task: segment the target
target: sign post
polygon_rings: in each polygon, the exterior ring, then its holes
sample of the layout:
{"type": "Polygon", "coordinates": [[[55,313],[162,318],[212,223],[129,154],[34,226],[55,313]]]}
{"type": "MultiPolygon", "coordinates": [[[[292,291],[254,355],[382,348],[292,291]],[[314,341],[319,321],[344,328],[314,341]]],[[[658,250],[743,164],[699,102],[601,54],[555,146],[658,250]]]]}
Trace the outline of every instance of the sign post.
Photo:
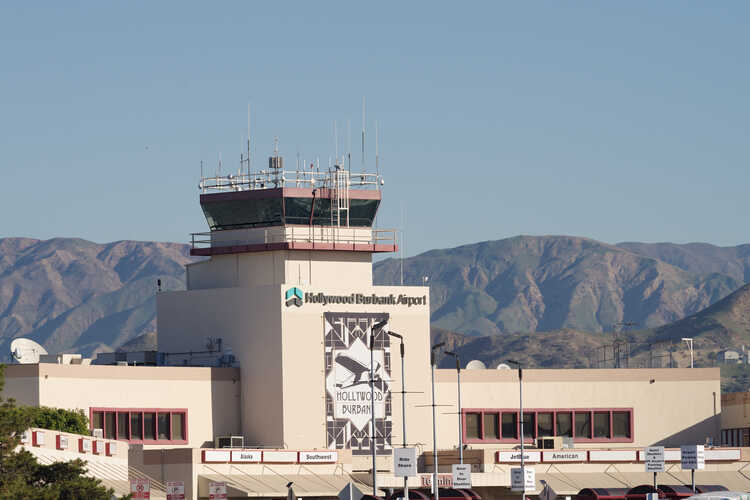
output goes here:
{"type": "Polygon", "coordinates": [[[150,499],[150,479],[130,479],[130,492],[133,499],[150,499]]]}
{"type": "Polygon", "coordinates": [[[657,482],[657,473],[665,471],[665,454],[663,446],[653,446],[645,448],[644,452],[645,458],[645,468],[646,472],[653,472],[653,486],[656,490],[657,482]]]}
{"type": "Polygon", "coordinates": [[[471,488],[471,468],[470,464],[452,464],[452,482],[453,488],[471,488]]]}
{"type": "Polygon", "coordinates": [[[166,484],[166,496],[167,500],[185,500],[184,481],[168,481],[166,484]]]}
{"type": "Polygon", "coordinates": [[[683,445],[681,448],[681,468],[684,470],[691,470],[691,485],[693,493],[696,493],[695,482],[695,469],[705,469],[705,449],[703,445],[683,445]]]}
{"type": "Polygon", "coordinates": [[[533,491],[536,489],[535,472],[535,468],[527,467],[522,468],[511,468],[511,491],[520,491],[524,492],[529,491],[533,491]]]}

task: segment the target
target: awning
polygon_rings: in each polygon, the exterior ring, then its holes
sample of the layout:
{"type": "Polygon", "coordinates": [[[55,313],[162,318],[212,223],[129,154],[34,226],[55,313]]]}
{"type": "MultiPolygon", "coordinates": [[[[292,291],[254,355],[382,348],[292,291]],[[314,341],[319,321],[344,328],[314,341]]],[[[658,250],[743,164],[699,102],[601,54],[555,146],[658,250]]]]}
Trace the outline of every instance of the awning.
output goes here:
{"type": "Polygon", "coordinates": [[[296,495],[303,498],[312,497],[335,497],[350,482],[354,483],[362,492],[367,492],[367,486],[357,482],[347,474],[334,475],[312,474],[307,475],[274,473],[258,474],[248,474],[239,472],[231,474],[212,473],[208,474],[200,474],[198,478],[198,492],[200,497],[208,497],[209,482],[224,482],[227,486],[228,497],[286,497],[288,490],[286,485],[291,481],[296,495]]]}
{"type": "MultiPolygon", "coordinates": [[[[621,472],[613,469],[607,472],[593,473],[536,473],[537,491],[544,489],[540,481],[544,479],[557,494],[575,495],[584,488],[624,488],[629,489],[642,484],[653,484],[653,474],[644,472],[621,472]]],[[[723,486],[733,491],[750,491],[750,477],[735,471],[714,471],[698,470],[696,474],[696,484],[710,484],[723,486]]],[[[666,472],[658,473],[658,482],[689,485],[691,482],[690,471],[675,470],[666,472]]]]}

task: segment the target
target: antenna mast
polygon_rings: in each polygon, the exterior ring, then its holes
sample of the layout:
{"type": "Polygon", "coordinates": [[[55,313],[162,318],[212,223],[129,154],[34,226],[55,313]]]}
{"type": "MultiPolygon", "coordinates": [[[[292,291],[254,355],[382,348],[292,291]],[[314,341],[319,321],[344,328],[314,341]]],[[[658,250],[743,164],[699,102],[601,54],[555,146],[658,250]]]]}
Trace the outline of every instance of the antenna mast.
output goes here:
{"type": "Polygon", "coordinates": [[[366,124],[366,111],[365,98],[363,95],[362,102],[362,128],[361,139],[362,165],[364,168],[365,162],[365,146],[366,124]]]}
{"type": "Polygon", "coordinates": [[[248,183],[250,180],[250,103],[247,103],[247,177],[248,183]]]}
{"type": "Polygon", "coordinates": [[[375,124],[375,158],[376,176],[377,174],[376,180],[376,184],[377,182],[377,178],[379,178],[379,161],[378,138],[378,122],[376,119],[375,124]]]}

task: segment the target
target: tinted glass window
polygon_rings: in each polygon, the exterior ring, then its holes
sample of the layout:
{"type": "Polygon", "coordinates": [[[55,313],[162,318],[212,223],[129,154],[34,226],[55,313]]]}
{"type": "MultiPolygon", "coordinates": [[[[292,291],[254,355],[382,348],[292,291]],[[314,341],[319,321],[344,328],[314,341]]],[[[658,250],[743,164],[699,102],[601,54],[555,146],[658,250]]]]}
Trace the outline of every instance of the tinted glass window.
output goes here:
{"type": "Polygon", "coordinates": [[[117,413],[117,421],[118,429],[117,431],[118,439],[122,439],[126,440],[130,439],[129,434],[129,413],[117,413]]]}
{"type": "Polygon", "coordinates": [[[187,440],[184,432],[185,427],[184,423],[185,415],[181,413],[174,413],[171,415],[172,435],[172,440],[187,440]]]}
{"type": "Polygon", "coordinates": [[[103,429],[104,421],[104,412],[98,411],[94,412],[93,411],[92,425],[92,429],[103,429]]]}
{"type": "Polygon", "coordinates": [[[572,414],[567,412],[556,413],[556,436],[572,437],[572,414]]]}
{"type": "Polygon", "coordinates": [[[517,413],[502,413],[502,438],[517,438],[517,413]]]}
{"type": "Polygon", "coordinates": [[[144,440],[156,440],[156,417],[155,413],[151,412],[144,412],[144,440]]]}
{"type": "Polygon", "coordinates": [[[138,413],[130,413],[131,431],[131,440],[143,440],[142,425],[142,415],[139,411],[138,413]]]}
{"type": "Polygon", "coordinates": [[[480,439],[480,413],[466,413],[465,418],[466,428],[466,432],[467,438],[474,439],[480,439]]]}
{"type": "Polygon", "coordinates": [[[498,413],[484,413],[484,439],[499,439],[498,418],[498,413]]]}
{"type": "Polygon", "coordinates": [[[542,437],[546,437],[553,436],[553,414],[544,412],[545,413],[537,413],[537,436],[542,437]]]}
{"type": "Polygon", "coordinates": [[[170,440],[170,417],[168,413],[158,413],[158,439],[163,440],[170,440]]]}
{"type": "Polygon", "coordinates": [[[282,199],[278,197],[263,199],[226,201],[205,203],[201,205],[208,224],[211,229],[233,229],[246,227],[282,225],[282,199]]]}
{"type": "Polygon", "coordinates": [[[610,438],[609,417],[609,412],[594,412],[594,438],[610,438]]]}
{"type": "Polygon", "coordinates": [[[584,438],[591,438],[591,418],[589,412],[575,412],[575,437],[584,438]]]}
{"type": "Polygon", "coordinates": [[[630,438],[630,412],[621,412],[615,411],[612,415],[613,433],[613,437],[618,438],[630,438]]]}
{"type": "Polygon", "coordinates": [[[533,438],[535,429],[535,415],[532,413],[524,413],[523,424],[523,434],[524,438],[533,438]]]}
{"type": "Polygon", "coordinates": [[[115,439],[115,432],[116,428],[115,419],[115,412],[105,412],[105,420],[104,437],[108,439],[115,439]]]}

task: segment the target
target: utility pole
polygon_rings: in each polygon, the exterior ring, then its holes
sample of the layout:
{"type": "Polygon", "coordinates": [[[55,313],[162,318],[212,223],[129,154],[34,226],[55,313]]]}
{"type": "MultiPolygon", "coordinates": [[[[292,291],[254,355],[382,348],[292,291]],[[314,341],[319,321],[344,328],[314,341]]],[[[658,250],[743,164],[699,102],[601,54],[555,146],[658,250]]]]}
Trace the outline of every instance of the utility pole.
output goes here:
{"type": "Polygon", "coordinates": [[[436,358],[435,351],[444,346],[446,342],[441,342],[431,347],[431,372],[432,394],[432,408],[433,430],[433,458],[434,462],[433,481],[432,481],[435,500],[439,500],[438,475],[438,455],[436,439],[436,415],[435,392],[435,374],[436,358]]]}

